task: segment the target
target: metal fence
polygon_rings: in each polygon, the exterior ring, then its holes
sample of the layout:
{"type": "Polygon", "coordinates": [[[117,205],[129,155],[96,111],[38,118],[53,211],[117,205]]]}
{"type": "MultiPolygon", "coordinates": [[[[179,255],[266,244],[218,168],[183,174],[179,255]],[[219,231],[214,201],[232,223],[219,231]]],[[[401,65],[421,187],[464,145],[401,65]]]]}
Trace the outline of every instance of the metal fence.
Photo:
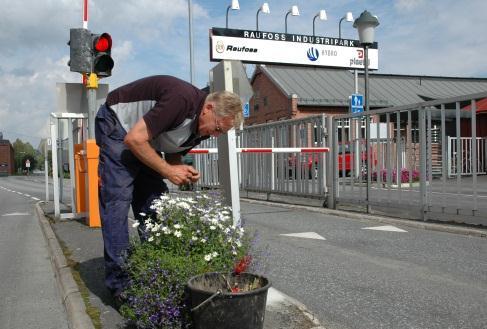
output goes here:
{"type": "Polygon", "coordinates": [[[487,92],[433,101],[398,107],[371,111],[367,113],[336,116],[330,126],[332,132],[333,178],[331,198],[331,204],[338,208],[380,213],[395,214],[401,217],[450,221],[487,225],[487,179],[478,175],[485,172],[486,153],[482,143],[485,136],[473,148],[471,141],[478,141],[477,132],[476,100],[487,97],[487,92]],[[452,171],[451,167],[462,168],[462,172],[470,176],[455,175],[456,169],[452,171]],[[346,122],[349,129],[338,129],[346,122]],[[350,167],[341,165],[349,160],[350,167]],[[453,172],[455,178],[449,179],[453,172]]]}
{"type": "MultiPolygon", "coordinates": [[[[326,174],[325,161],[326,154],[322,153],[240,153],[238,159],[240,188],[244,191],[283,194],[324,199],[326,190],[325,183],[326,174]]],[[[237,133],[237,147],[247,148],[254,147],[270,147],[274,148],[287,147],[296,147],[309,148],[326,146],[324,130],[325,115],[318,115],[300,119],[281,121],[247,127],[237,133]]],[[[212,188],[218,186],[218,154],[195,154],[195,166],[202,174],[202,178],[196,187],[203,188],[212,188]]],[[[202,142],[198,148],[217,148],[217,141],[215,137],[202,142]]]]}

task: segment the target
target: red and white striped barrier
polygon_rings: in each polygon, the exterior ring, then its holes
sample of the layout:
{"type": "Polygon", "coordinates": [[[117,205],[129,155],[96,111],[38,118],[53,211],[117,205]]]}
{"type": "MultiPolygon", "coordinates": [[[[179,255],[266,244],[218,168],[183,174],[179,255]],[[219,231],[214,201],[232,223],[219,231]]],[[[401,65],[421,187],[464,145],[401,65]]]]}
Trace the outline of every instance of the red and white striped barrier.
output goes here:
{"type": "MultiPolygon", "coordinates": [[[[331,150],[327,147],[317,147],[313,148],[236,148],[237,153],[325,153],[331,150]]],[[[207,149],[200,148],[196,148],[198,149],[193,149],[188,152],[191,154],[203,154],[218,153],[218,148],[205,148],[207,149]]]]}

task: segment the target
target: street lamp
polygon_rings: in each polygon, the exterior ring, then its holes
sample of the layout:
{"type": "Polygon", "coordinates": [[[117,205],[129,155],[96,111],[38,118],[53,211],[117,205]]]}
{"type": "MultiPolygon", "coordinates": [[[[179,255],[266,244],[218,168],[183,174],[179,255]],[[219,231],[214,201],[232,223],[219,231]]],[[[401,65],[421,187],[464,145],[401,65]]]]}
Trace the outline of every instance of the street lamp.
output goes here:
{"type": "Polygon", "coordinates": [[[368,46],[374,43],[374,35],[375,29],[379,24],[377,17],[372,15],[366,10],[362,12],[359,18],[354,21],[353,27],[357,28],[359,35],[359,39],[361,44],[364,48],[364,55],[365,81],[365,99],[366,111],[369,111],[368,92],[368,46]]]}
{"type": "Polygon", "coordinates": [[[293,16],[299,16],[299,10],[297,5],[293,5],[289,11],[287,13],[285,17],[285,32],[287,35],[287,18],[290,13],[293,16]]]}
{"type": "Polygon", "coordinates": [[[339,22],[339,39],[341,39],[341,24],[344,19],[348,22],[352,22],[353,20],[353,16],[352,12],[347,12],[346,15],[341,18],[339,22]]]}
{"type": "Polygon", "coordinates": [[[371,211],[370,210],[369,202],[371,175],[371,167],[370,160],[371,156],[370,151],[370,117],[369,112],[370,108],[369,103],[368,70],[368,46],[374,43],[374,35],[375,29],[379,24],[377,17],[372,15],[366,10],[360,14],[359,18],[355,20],[353,27],[358,29],[360,43],[364,48],[364,83],[365,93],[364,97],[366,117],[366,145],[367,167],[367,186],[366,190],[367,212],[371,211]]]}
{"type": "Polygon", "coordinates": [[[231,5],[228,6],[226,12],[226,28],[228,28],[228,14],[230,9],[235,10],[240,10],[239,4],[238,0],[232,0],[231,5]]]}
{"type": "Polygon", "coordinates": [[[265,14],[269,14],[270,12],[269,6],[267,2],[266,2],[262,4],[262,5],[258,10],[256,14],[256,31],[260,30],[259,29],[258,20],[259,13],[262,12],[265,14]]]}
{"type": "Polygon", "coordinates": [[[313,36],[315,36],[315,21],[318,16],[321,20],[327,20],[327,15],[325,10],[321,10],[314,16],[313,21],[313,36]]]}

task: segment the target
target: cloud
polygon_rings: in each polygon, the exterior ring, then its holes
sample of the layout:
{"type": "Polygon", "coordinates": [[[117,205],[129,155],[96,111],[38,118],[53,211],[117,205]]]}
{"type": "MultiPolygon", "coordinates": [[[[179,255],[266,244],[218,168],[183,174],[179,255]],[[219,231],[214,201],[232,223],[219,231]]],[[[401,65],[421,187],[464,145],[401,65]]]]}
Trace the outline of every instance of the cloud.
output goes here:
{"type": "Polygon", "coordinates": [[[412,11],[424,4],[424,0],[396,0],[395,2],[395,6],[397,10],[402,11],[412,11]]]}
{"type": "MultiPolygon", "coordinates": [[[[458,1],[443,0],[440,7],[437,2],[421,0],[396,0],[392,1],[350,0],[325,3],[321,0],[298,2],[301,16],[288,18],[288,29],[290,33],[312,34],[312,17],[321,9],[326,9],[328,21],[315,21],[318,35],[338,36],[338,20],[351,9],[356,19],[365,8],[379,17],[381,23],[376,32],[376,38],[379,43],[379,72],[419,75],[468,76],[487,77],[487,65],[482,55],[487,53],[487,45],[482,34],[487,30],[487,21],[484,17],[487,10],[487,2],[483,0],[458,1]]],[[[82,0],[21,0],[4,4],[0,24],[0,84],[0,129],[7,138],[21,137],[36,145],[39,137],[46,136],[49,113],[56,110],[55,86],[57,82],[81,82],[80,74],[70,72],[67,63],[69,59],[69,28],[81,27],[82,0]]],[[[112,77],[103,80],[112,89],[141,77],[156,74],[171,74],[189,80],[188,0],[89,0],[89,29],[95,33],[109,32],[114,40],[112,54],[115,64],[112,77]]],[[[208,28],[225,26],[226,7],[231,1],[193,0],[194,49],[196,85],[204,87],[208,79],[208,70],[216,64],[209,62],[208,28]]],[[[260,30],[284,32],[284,15],[295,1],[269,1],[271,14],[258,16],[260,30]]],[[[241,10],[229,13],[230,28],[255,29],[255,14],[262,2],[257,0],[240,1],[241,10]]],[[[357,32],[349,22],[342,24],[342,35],[346,38],[357,39],[357,32]]]]}

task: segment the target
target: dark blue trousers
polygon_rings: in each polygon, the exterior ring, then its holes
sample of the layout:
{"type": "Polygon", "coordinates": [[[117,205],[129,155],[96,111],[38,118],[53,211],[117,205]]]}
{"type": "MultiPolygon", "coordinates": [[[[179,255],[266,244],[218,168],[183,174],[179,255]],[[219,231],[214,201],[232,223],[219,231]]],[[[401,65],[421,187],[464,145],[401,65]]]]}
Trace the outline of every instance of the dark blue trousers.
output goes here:
{"type": "Polygon", "coordinates": [[[119,122],[114,112],[105,105],[99,108],[95,121],[95,130],[96,142],[100,149],[99,164],[99,175],[101,179],[101,186],[99,192],[99,204],[104,244],[105,274],[105,284],[112,293],[117,295],[122,291],[128,280],[127,274],[122,269],[124,255],[129,246],[128,219],[128,213],[131,205],[135,218],[143,225],[140,214],[141,212],[149,215],[153,213],[150,208],[152,201],[168,191],[168,189],[161,176],[138,160],[123,142],[126,132],[119,122]]]}

